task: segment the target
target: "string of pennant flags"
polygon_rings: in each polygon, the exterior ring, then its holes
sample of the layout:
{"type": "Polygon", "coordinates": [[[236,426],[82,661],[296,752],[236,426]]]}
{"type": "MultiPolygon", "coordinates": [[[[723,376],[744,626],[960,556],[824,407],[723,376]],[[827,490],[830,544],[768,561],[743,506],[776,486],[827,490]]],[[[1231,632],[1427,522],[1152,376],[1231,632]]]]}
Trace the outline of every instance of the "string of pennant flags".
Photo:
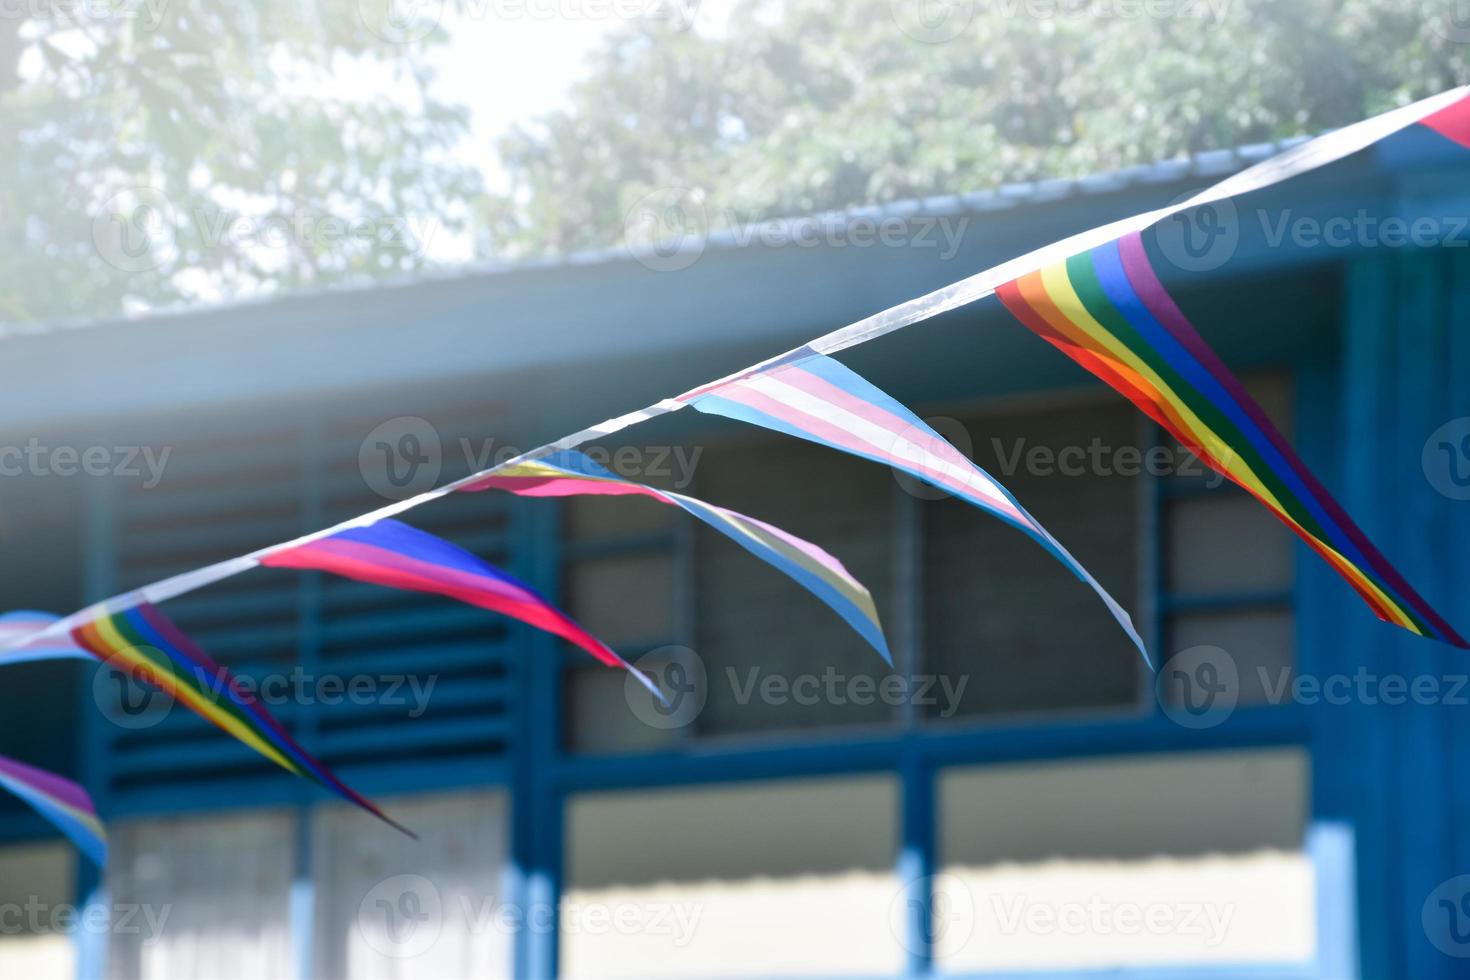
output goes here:
{"type": "MultiPolygon", "coordinates": [[[[1422,636],[1465,648],[1468,644],[1401,576],[1341,508],[1194,328],[1158,276],[1141,233],[1175,214],[1264,189],[1407,133],[1433,135],[1470,151],[1470,89],[1467,85],[1300,144],[1171,206],[1091,229],[838,329],[797,348],[675,397],[608,420],[456,481],[311,534],[155,582],[59,618],[31,612],[0,617],[0,665],[59,657],[92,657],[157,687],[286,770],[309,779],[408,833],[304,751],[252,695],[157,609],[165,601],[260,566],[312,569],[383,586],[439,594],[499,613],[562,638],[610,666],[630,671],[657,697],[663,696],[646,676],[525,583],[451,543],[397,520],[400,514],[451,493],[499,490],[533,498],[579,495],[643,496],[680,508],[796,582],[833,610],[891,665],[890,655],[872,596],[838,559],[815,544],[765,522],[707,502],[618,477],[576,448],[685,407],[751,424],[900,469],[1021,530],[1093,590],[1147,662],[1150,655],[1126,612],[1012,494],[900,403],[830,356],[994,294],[1015,319],[1130,400],[1209,466],[1246,490],[1336,570],[1379,618],[1422,636]]],[[[105,837],[86,793],[64,779],[0,757],[0,784],[29,802],[99,863],[105,856],[105,837]]]]}

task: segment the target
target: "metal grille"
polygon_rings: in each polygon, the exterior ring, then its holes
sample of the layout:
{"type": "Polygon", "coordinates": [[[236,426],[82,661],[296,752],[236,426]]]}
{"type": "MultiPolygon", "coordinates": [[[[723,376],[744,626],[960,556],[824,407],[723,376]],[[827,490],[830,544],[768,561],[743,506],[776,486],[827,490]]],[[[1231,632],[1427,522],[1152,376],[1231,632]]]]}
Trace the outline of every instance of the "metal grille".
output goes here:
{"type": "MultiPolygon", "coordinates": [[[[514,646],[526,632],[489,613],[441,597],[396,591],[310,572],[260,568],[164,604],[162,608],[216,660],[256,688],[272,714],[310,751],[345,777],[382,792],[399,772],[415,772],[414,789],[426,788],[422,773],[436,768],[492,773],[484,764],[504,759],[510,749],[514,646]]],[[[257,418],[190,423],[209,437],[174,442],[166,473],[156,488],[116,487],[111,500],[114,586],[124,589],[297,535],[386,502],[368,487],[358,465],[358,448],[376,422],[357,415],[319,415],[272,425],[257,418]]],[[[197,802],[215,788],[234,806],[244,798],[281,799],[303,792],[288,775],[178,704],[156,723],[137,729],[99,723],[108,795],[120,809],[145,810],[186,798],[197,802]]],[[[516,508],[500,494],[463,494],[412,512],[407,520],[502,566],[515,566],[516,508]]],[[[461,431],[487,426],[485,412],[459,412],[434,418],[449,447],[457,446],[461,431]]],[[[446,453],[446,479],[460,466],[446,453]]]]}

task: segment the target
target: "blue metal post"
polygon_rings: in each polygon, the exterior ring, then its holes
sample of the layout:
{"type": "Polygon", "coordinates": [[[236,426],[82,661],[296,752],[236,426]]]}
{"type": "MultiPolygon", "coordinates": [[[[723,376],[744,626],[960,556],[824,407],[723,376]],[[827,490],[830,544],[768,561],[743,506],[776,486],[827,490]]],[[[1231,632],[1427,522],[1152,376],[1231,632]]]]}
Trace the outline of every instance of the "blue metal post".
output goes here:
{"type": "MultiPolygon", "coordinates": [[[[918,749],[922,719],[919,707],[906,699],[901,707],[900,724],[906,735],[900,770],[901,790],[901,838],[897,874],[903,893],[902,941],[906,956],[906,975],[925,976],[932,970],[934,933],[933,900],[934,848],[934,772],[918,749]]],[[[897,668],[913,678],[923,670],[922,503],[895,481],[895,602],[892,639],[897,668]]]]}
{"type": "MultiPolygon", "coordinates": [[[[514,941],[515,976],[529,980],[552,980],[558,971],[562,851],[562,796],[555,777],[560,735],[560,647],[554,637],[538,631],[517,630],[523,635],[511,668],[519,694],[511,792],[511,901],[526,914],[514,941]]],[[[556,603],[560,574],[558,507],[547,501],[528,501],[515,503],[515,563],[525,577],[556,603]]]]}
{"type": "Polygon", "coordinates": [[[290,893],[289,926],[291,931],[293,968],[296,980],[314,980],[314,956],[316,886],[313,874],[312,812],[307,806],[299,806],[295,814],[295,869],[290,893]]]}
{"type": "MultiPolygon", "coordinates": [[[[1423,474],[1421,455],[1426,438],[1447,420],[1448,380],[1444,367],[1447,267],[1441,252],[1412,250],[1400,253],[1393,412],[1383,414],[1390,438],[1383,448],[1382,464],[1394,483],[1382,520],[1387,525],[1392,514],[1392,543],[1385,548],[1410,582],[1436,607],[1449,593],[1442,585],[1446,500],[1436,493],[1423,474]]],[[[1398,927],[1407,937],[1404,975],[1425,978],[1463,976],[1460,967],[1428,942],[1421,919],[1423,903],[1441,881],[1454,876],[1449,787],[1446,777],[1447,715],[1445,704],[1418,704],[1411,700],[1393,711],[1401,731],[1399,767],[1402,788],[1397,797],[1397,831],[1402,837],[1402,885],[1398,927]]],[[[1394,631],[1393,658],[1406,678],[1445,678],[1455,669],[1445,646],[1394,631]]]]}
{"type": "MultiPolygon", "coordinates": [[[[1380,415],[1388,402],[1383,366],[1390,354],[1390,333],[1394,307],[1394,276],[1386,255],[1351,260],[1345,270],[1341,411],[1345,424],[1342,431],[1341,502],[1371,536],[1381,501],[1380,415]]],[[[1372,978],[1396,975],[1403,956],[1394,937],[1400,931],[1384,925],[1395,921],[1397,907],[1390,809],[1396,789],[1394,732],[1381,709],[1357,703],[1351,710],[1355,716],[1351,744],[1338,746],[1336,750],[1355,759],[1351,770],[1339,769],[1339,781],[1354,813],[1357,832],[1357,867],[1358,922],[1374,926],[1362,930],[1362,973],[1372,978]]],[[[1360,665],[1381,674],[1384,664],[1375,641],[1382,639],[1373,624],[1365,622],[1360,627],[1347,629],[1342,643],[1342,665],[1360,665]]],[[[1338,603],[1349,602],[1344,590],[1338,590],[1338,603]]]]}
{"type": "MultiPolygon", "coordinates": [[[[113,498],[110,480],[90,478],[85,485],[85,512],[84,543],[85,548],[84,593],[87,602],[100,600],[116,590],[113,498]]],[[[81,687],[79,758],[80,782],[87,788],[104,820],[109,817],[109,801],[106,786],[108,743],[107,723],[94,700],[92,679],[95,669],[89,665],[84,672],[81,687]]],[[[108,909],[110,901],[104,877],[91,862],[79,856],[77,862],[76,897],[82,921],[97,921],[101,914],[94,909],[108,909]]],[[[105,976],[108,932],[99,933],[78,928],[76,935],[76,968],[78,980],[101,980],[105,976]]]]}
{"type": "MultiPolygon", "coordinates": [[[[293,790],[298,799],[295,811],[295,864],[290,896],[289,921],[294,974],[297,980],[312,980],[315,975],[314,946],[316,919],[316,884],[314,876],[313,836],[313,814],[307,780],[293,780],[293,790]]],[[[303,484],[301,500],[300,529],[304,533],[326,525],[322,466],[325,458],[320,419],[312,416],[304,422],[299,435],[299,446],[303,484]]],[[[301,572],[297,585],[298,607],[297,662],[307,676],[315,676],[321,660],[322,578],[320,572],[301,572]]],[[[298,710],[294,718],[295,735],[302,745],[314,750],[318,713],[313,710],[298,710]]]]}
{"type": "Polygon", "coordinates": [[[935,834],[935,772],[922,758],[915,743],[904,755],[901,771],[902,787],[902,847],[899,858],[898,877],[904,892],[904,947],[906,955],[906,975],[915,977],[928,976],[932,971],[937,928],[934,914],[935,834]]]}
{"type": "MultiPolygon", "coordinates": [[[[1448,269],[1448,327],[1444,358],[1448,366],[1446,419],[1470,418],[1470,251],[1460,249],[1446,253],[1448,269]]],[[[1441,593],[1456,598],[1444,614],[1462,631],[1470,626],[1470,563],[1465,556],[1462,543],[1470,540],[1470,501],[1445,502],[1450,518],[1442,536],[1442,544],[1451,543],[1449,566],[1441,593]]],[[[1470,741],[1470,716],[1464,709],[1447,706],[1446,765],[1452,773],[1462,774],[1470,757],[1465,747],[1470,741]]],[[[1450,851],[1446,856],[1460,872],[1470,873],[1470,839],[1463,833],[1452,834],[1450,851]]],[[[1461,827],[1470,815],[1470,792],[1451,793],[1455,824],[1461,827]]],[[[1456,779],[1451,787],[1463,787],[1464,779],[1456,779]]]]}

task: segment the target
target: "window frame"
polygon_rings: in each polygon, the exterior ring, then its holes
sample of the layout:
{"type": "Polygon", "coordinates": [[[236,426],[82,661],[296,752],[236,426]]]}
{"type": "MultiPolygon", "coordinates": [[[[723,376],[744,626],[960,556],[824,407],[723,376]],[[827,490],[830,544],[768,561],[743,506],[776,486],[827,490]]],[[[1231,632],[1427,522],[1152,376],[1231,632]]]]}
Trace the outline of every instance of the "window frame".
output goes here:
{"type": "MultiPolygon", "coordinates": [[[[388,787],[413,794],[482,786],[511,789],[511,859],[516,868],[506,891],[510,900],[554,900],[560,893],[564,803],[573,793],[887,772],[900,778],[900,879],[910,891],[907,977],[933,976],[933,949],[922,939],[932,896],[925,881],[938,872],[936,778],[945,766],[1288,746],[1310,750],[1314,738],[1310,716],[1299,706],[1243,706],[1219,727],[1192,733],[1172,723],[1157,709],[1049,719],[1032,717],[968,720],[929,727],[912,718],[878,730],[841,727],[786,732],[773,739],[687,739],[665,751],[589,754],[572,752],[561,740],[563,670],[574,654],[543,635],[515,628],[520,657],[512,680],[520,692],[510,758],[475,772],[432,764],[408,770],[346,769],[340,775],[372,795],[388,787]]],[[[1352,830],[1314,820],[1307,828],[1306,846],[1318,875],[1318,961],[1247,970],[1200,967],[1026,974],[1026,980],[1100,977],[1146,980],[1256,976],[1336,979],[1357,970],[1352,830]]],[[[898,600],[890,627],[896,662],[908,664],[922,647],[920,507],[894,484],[898,600]]],[[[521,518],[513,526],[515,570],[555,602],[562,601],[563,542],[557,501],[512,501],[521,518]]],[[[115,528],[105,486],[94,486],[88,518],[89,594],[114,592],[115,528]]],[[[677,643],[692,640],[693,521],[676,516],[675,526],[677,643]]],[[[1151,649],[1159,649],[1157,523],[1144,523],[1146,557],[1137,617],[1151,649]]],[[[517,973],[556,974],[556,929],[548,933],[519,935],[514,942],[517,973]]],[[[177,794],[128,806],[127,815],[242,808],[237,800],[201,800],[177,794]]],[[[317,796],[281,777],[259,798],[260,806],[295,800],[305,828],[317,796]]],[[[1299,664],[1309,655],[1301,590],[1304,561],[1296,561],[1291,605],[1297,612],[1299,664]]],[[[1315,432],[1327,423],[1293,366],[1287,365],[1299,418],[1310,408],[1315,432]]],[[[102,940],[79,937],[80,977],[101,977],[102,940]]],[[[78,903],[106,902],[106,894],[88,868],[81,868],[78,903]]],[[[83,767],[93,769],[101,762],[99,725],[90,723],[83,767]]],[[[292,925],[300,935],[311,936],[312,912],[293,901],[292,925]]],[[[1152,702],[1147,672],[1140,671],[1139,702],[1152,702]]],[[[1144,491],[1138,504],[1142,513],[1157,509],[1158,498],[1144,491]]],[[[298,859],[310,866],[309,841],[298,844],[298,859]]],[[[300,490],[309,507],[319,490],[310,484],[300,490]]],[[[1308,373],[1317,386],[1330,388],[1330,379],[1308,373]]],[[[1002,972],[975,975],[996,980],[1002,972]]]]}
{"type": "MultiPolygon", "coordinates": [[[[1153,694],[1152,674],[1141,668],[1136,712],[1106,711],[1048,718],[1040,714],[927,725],[910,710],[897,724],[879,731],[845,727],[780,733],[771,739],[737,738],[725,744],[695,739],[669,751],[560,757],[556,775],[562,800],[574,794],[772,779],[896,772],[901,782],[901,845],[897,872],[910,893],[906,977],[937,977],[926,918],[933,902],[932,879],[938,872],[936,779],[945,766],[1076,760],[1097,757],[1295,747],[1312,755],[1313,729],[1308,712],[1300,705],[1241,705],[1219,727],[1189,731],[1169,720],[1153,694]]],[[[1313,962],[1232,966],[1181,964],[1177,966],[962,974],[980,980],[1217,980],[1266,977],[1296,980],[1331,980],[1356,973],[1355,847],[1351,828],[1310,814],[1302,843],[1316,880],[1316,953],[1313,962]]],[[[896,664],[922,669],[922,508],[895,483],[895,611],[889,637],[896,664]]],[[[1150,651],[1160,650],[1171,605],[1163,577],[1163,525],[1165,498],[1157,478],[1140,480],[1141,549],[1138,621],[1150,651]]],[[[1299,544],[1289,589],[1269,595],[1293,614],[1294,665],[1303,660],[1302,561],[1299,544]]],[[[1294,416],[1301,421],[1314,404],[1304,382],[1312,375],[1287,362],[1269,368],[1287,379],[1294,416]]],[[[1140,446],[1160,437],[1158,427],[1139,417],[1140,446]]],[[[1260,594],[1238,596],[1241,602],[1260,601],[1260,594]]]]}

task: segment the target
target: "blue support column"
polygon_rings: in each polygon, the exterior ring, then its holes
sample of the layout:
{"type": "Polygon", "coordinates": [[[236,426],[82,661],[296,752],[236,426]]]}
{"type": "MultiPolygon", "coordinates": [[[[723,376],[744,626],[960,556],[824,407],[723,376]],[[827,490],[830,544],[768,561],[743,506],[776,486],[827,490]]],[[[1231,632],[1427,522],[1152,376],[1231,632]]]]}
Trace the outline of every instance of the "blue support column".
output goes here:
{"type": "MultiPolygon", "coordinates": [[[[1452,602],[1463,578],[1466,504],[1435,491],[1420,461],[1427,440],[1438,427],[1470,409],[1462,389],[1470,306],[1453,270],[1465,271],[1464,258],[1441,250],[1385,250],[1349,264],[1344,323],[1342,501],[1367,534],[1431,605],[1463,629],[1465,604],[1452,602]]],[[[1330,779],[1318,780],[1338,814],[1352,819],[1357,842],[1359,918],[1363,976],[1431,979],[1461,976],[1463,963],[1434,948],[1421,917],[1425,900],[1440,883],[1470,871],[1457,849],[1468,808],[1455,765],[1466,730],[1462,709],[1436,699],[1426,704],[1409,696],[1402,704],[1356,703],[1345,710],[1346,720],[1318,733],[1330,779]]],[[[1338,604],[1352,616],[1342,616],[1340,653],[1329,669],[1350,673],[1361,668],[1376,678],[1402,677],[1411,689],[1416,679],[1435,682],[1442,694],[1465,669],[1463,654],[1372,620],[1340,588],[1338,604]]]]}
{"type": "Polygon", "coordinates": [[[1323,980],[1353,980],[1360,975],[1358,969],[1356,916],[1352,913],[1355,906],[1354,857],[1354,835],[1349,825],[1338,822],[1314,822],[1309,829],[1305,847],[1316,873],[1316,952],[1315,975],[1323,980]]]}
{"type": "MultiPolygon", "coordinates": [[[[899,775],[901,781],[900,848],[896,875],[903,891],[902,939],[907,976],[926,976],[932,971],[934,950],[933,877],[935,872],[934,839],[934,772],[917,747],[924,721],[920,707],[905,699],[898,721],[906,735],[899,775]]],[[[896,481],[894,485],[895,551],[895,602],[891,620],[890,641],[898,671],[912,678],[924,670],[923,641],[922,502],[896,481]]]]}
{"type": "MultiPolygon", "coordinates": [[[[1470,251],[1462,249],[1448,252],[1445,257],[1448,265],[1448,315],[1445,360],[1448,371],[1446,387],[1449,398],[1445,414],[1447,419],[1470,418],[1470,251]]],[[[1470,501],[1446,501],[1448,520],[1443,539],[1449,546],[1450,563],[1446,573],[1445,592],[1455,600],[1443,613],[1462,633],[1470,627],[1470,564],[1462,544],[1470,540],[1470,501]]],[[[1447,767],[1457,778],[1450,780],[1450,800],[1455,818],[1451,829],[1462,830],[1470,820],[1470,788],[1463,776],[1470,762],[1470,711],[1447,705],[1447,767]]],[[[1453,833],[1450,854],[1458,873],[1470,873],[1470,837],[1463,833],[1453,833]]],[[[1464,655],[1451,652],[1457,672],[1465,672],[1464,655]]]]}
{"type": "MultiPolygon", "coordinates": [[[[1391,428],[1381,459],[1395,490],[1387,497],[1383,523],[1393,514],[1392,540],[1383,548],[1408,581],[1436,608],[1443,608],[1449,592],[1443,587],[1445,524],[1448,501],[1436,493],[1423,474],[1421,455],[1425,440],[1447,420],[1448,378],[1444,368],[1447,266],[1442,252],[1411,250],[1398,255],[1399,296],[1394,367],[1394,410],[1383,417],[1391,428]]],[[[1401,790],[1397,795],[1397,831],[1402,841],[1402,892],[1399,898],[1399,927],[1406,937],[1404,975],[1425,979],[1463,976],[1459,965],[1429,944],[1422,921],[1422,905],[1439,883],[1460,873],[1453,865],[1447,761],[1447,706],[1439,703],[1419,704],[1413,700],[1391,709],[1399,729],[1401,790]]],[[[1392,640],[1394,660],[1405,677],[1443,679],[1454,670],[1448,647],[1396,631],[1392,640]]]]}
{"type": "MultiPolygon", "coordinates": [[[[315,976],[314,947],[316,919],[316,885],[314,877],[313,837],[313,814],[308,780],[292,780],[293,790],[298,799],[295,814],[295,862],[290,898],[289,922],[295,980],[312,980],[315,976]]],[[[328,524],[325,513],[322,462],[324,458],[321,419],[312,416],[304,422],[298,439],[303,479],[300,528],[303,534],[328,524]]],[[[307,676],[317,676],[321,659],[322,597],[322,576],[320,572],[304,571],[299,573],[297,588],[298,606],[297,663],[307,676]]],[[[316,750],[317,711],[304,709],[295,715],[294,733],[298,741],[309,750],[316,750]]]]}
{"type": "MultiPolygon", "coordinates": [[[[86,483],[84,540],[85,550],[84,595],[87,602],[102,599],[116,591],[114,526],[111,481],[93,478],[86,483]]],[[[106,784],[108,741],[107,723],[94,700],[92,678],[96,668],[88,664],[83,671],[80,698],[79,781],[90,793],[104,822],[110,813],[106,784]]],[[[83,921],[94,921],[95,909],[111,906],[103,874],[90,862],[79,856],[77,862],[76,901],[83,921]]],[[[105,975],[108,931],[99,933],[84,928],[75,931],[77,980],[101,980],[105,975]]]]}
{"type": "Polygon", "coordinates": [[[314,952],[316,888],[313,872],[312,810],[305,806],[297,807],[295,815],[295,868],[290,895],[289,922],[292,940],[292,955],[295,980],[312,980],[315,976],[314,952]]]}
{"type": "MultiPolygon", "coordinates": [[[[1317,875],[1316,976],[1354,980],[1360,976],[1359,911],[1358,848],[1373,846],[1360,841],[1355,816],[1371,788],[1360,763],[1362,707],[1345,705],[1310,711],[1312,763],[1311,812],[1305,845],[1317,875]]],[[[1305,676],[1353,675],[1354,669],[1344,635],[1357,629],[1341,612],[1359,601],[1339,576],[1303,543],[1296,546],[1296,589],[1298,598],[1296,671],[1305,676]]],[[[1300,366],[1296,380],[1294,441],[1309,469],[1334,493],[1344,487],[1337,456],[1344,424],[1339,408],[1339,386],[1342,380],[1336,356],[1325,350],[1321,356],[1300,366]]]]}
{"type": "MultiPolygon", "coordinates": [[[[560,735],[560,676],[561,650],[556,639],[542,632],[520,629],[521,651],[512,661],[518,711],[511,791],[511,894],[508,900],[525,912],[524,925],[516,935],[514,945],[514,975],[525,980],[552,980],[558,972],[563,833],[562,796],[555,777],[560,735]]],[[[518,572],[556,603],[560,574],[558,507],[549,501],[517,501],[514,505],[514,558],[518,572]]]]}
{"type": "MultiPolygon", "coordinates": [[[[1341,734],[1348,739],[1324,754],[1318,765],[1334,767],[1332,778],[1344,806],[1350,810],[1356,829],[1358,921],[1364,925],[1360,937],[1362,974],[1367,977],[1394,977],[1403,958],[1398,923],[1397,857],[1392,836],[1392,802],[1397,790],[1395,733],[1382,707],[1356,703],[1347,709],[1352,721],[1341,734]]],[[[1395,302],[1394,275],[1388,256],[1380,254],[1353,260],[1346,268],[1340,410],[1342,416],[1340,501],[1371,538],[1383,534],[1377,518],[1382,511],[1381,417],[1390,399],[1384,365],[1391,356],[1391,331],[1395,302]]],[[[1383,655],[1383,632],[1344,585],[1325,588],[1333,597],[1327,616],[1349,611],[1354,618],[1344,628],[1338,669],[1353,671],[1361,666],[1380,675],[1393,663],[1383,655]]]]}
{"type": "Polygon", "coordinates": [[[915,743],[905,751],[901,769],[902,789],[902,843],[898,868],[898,879],[904,889],[904,945],[906,956],[906,975],[914,977],[927,976],[932,972],[936,934],[934,911],[934,877],[936,869],[935,815],[935,772],[921,756],[915,743]]]}

